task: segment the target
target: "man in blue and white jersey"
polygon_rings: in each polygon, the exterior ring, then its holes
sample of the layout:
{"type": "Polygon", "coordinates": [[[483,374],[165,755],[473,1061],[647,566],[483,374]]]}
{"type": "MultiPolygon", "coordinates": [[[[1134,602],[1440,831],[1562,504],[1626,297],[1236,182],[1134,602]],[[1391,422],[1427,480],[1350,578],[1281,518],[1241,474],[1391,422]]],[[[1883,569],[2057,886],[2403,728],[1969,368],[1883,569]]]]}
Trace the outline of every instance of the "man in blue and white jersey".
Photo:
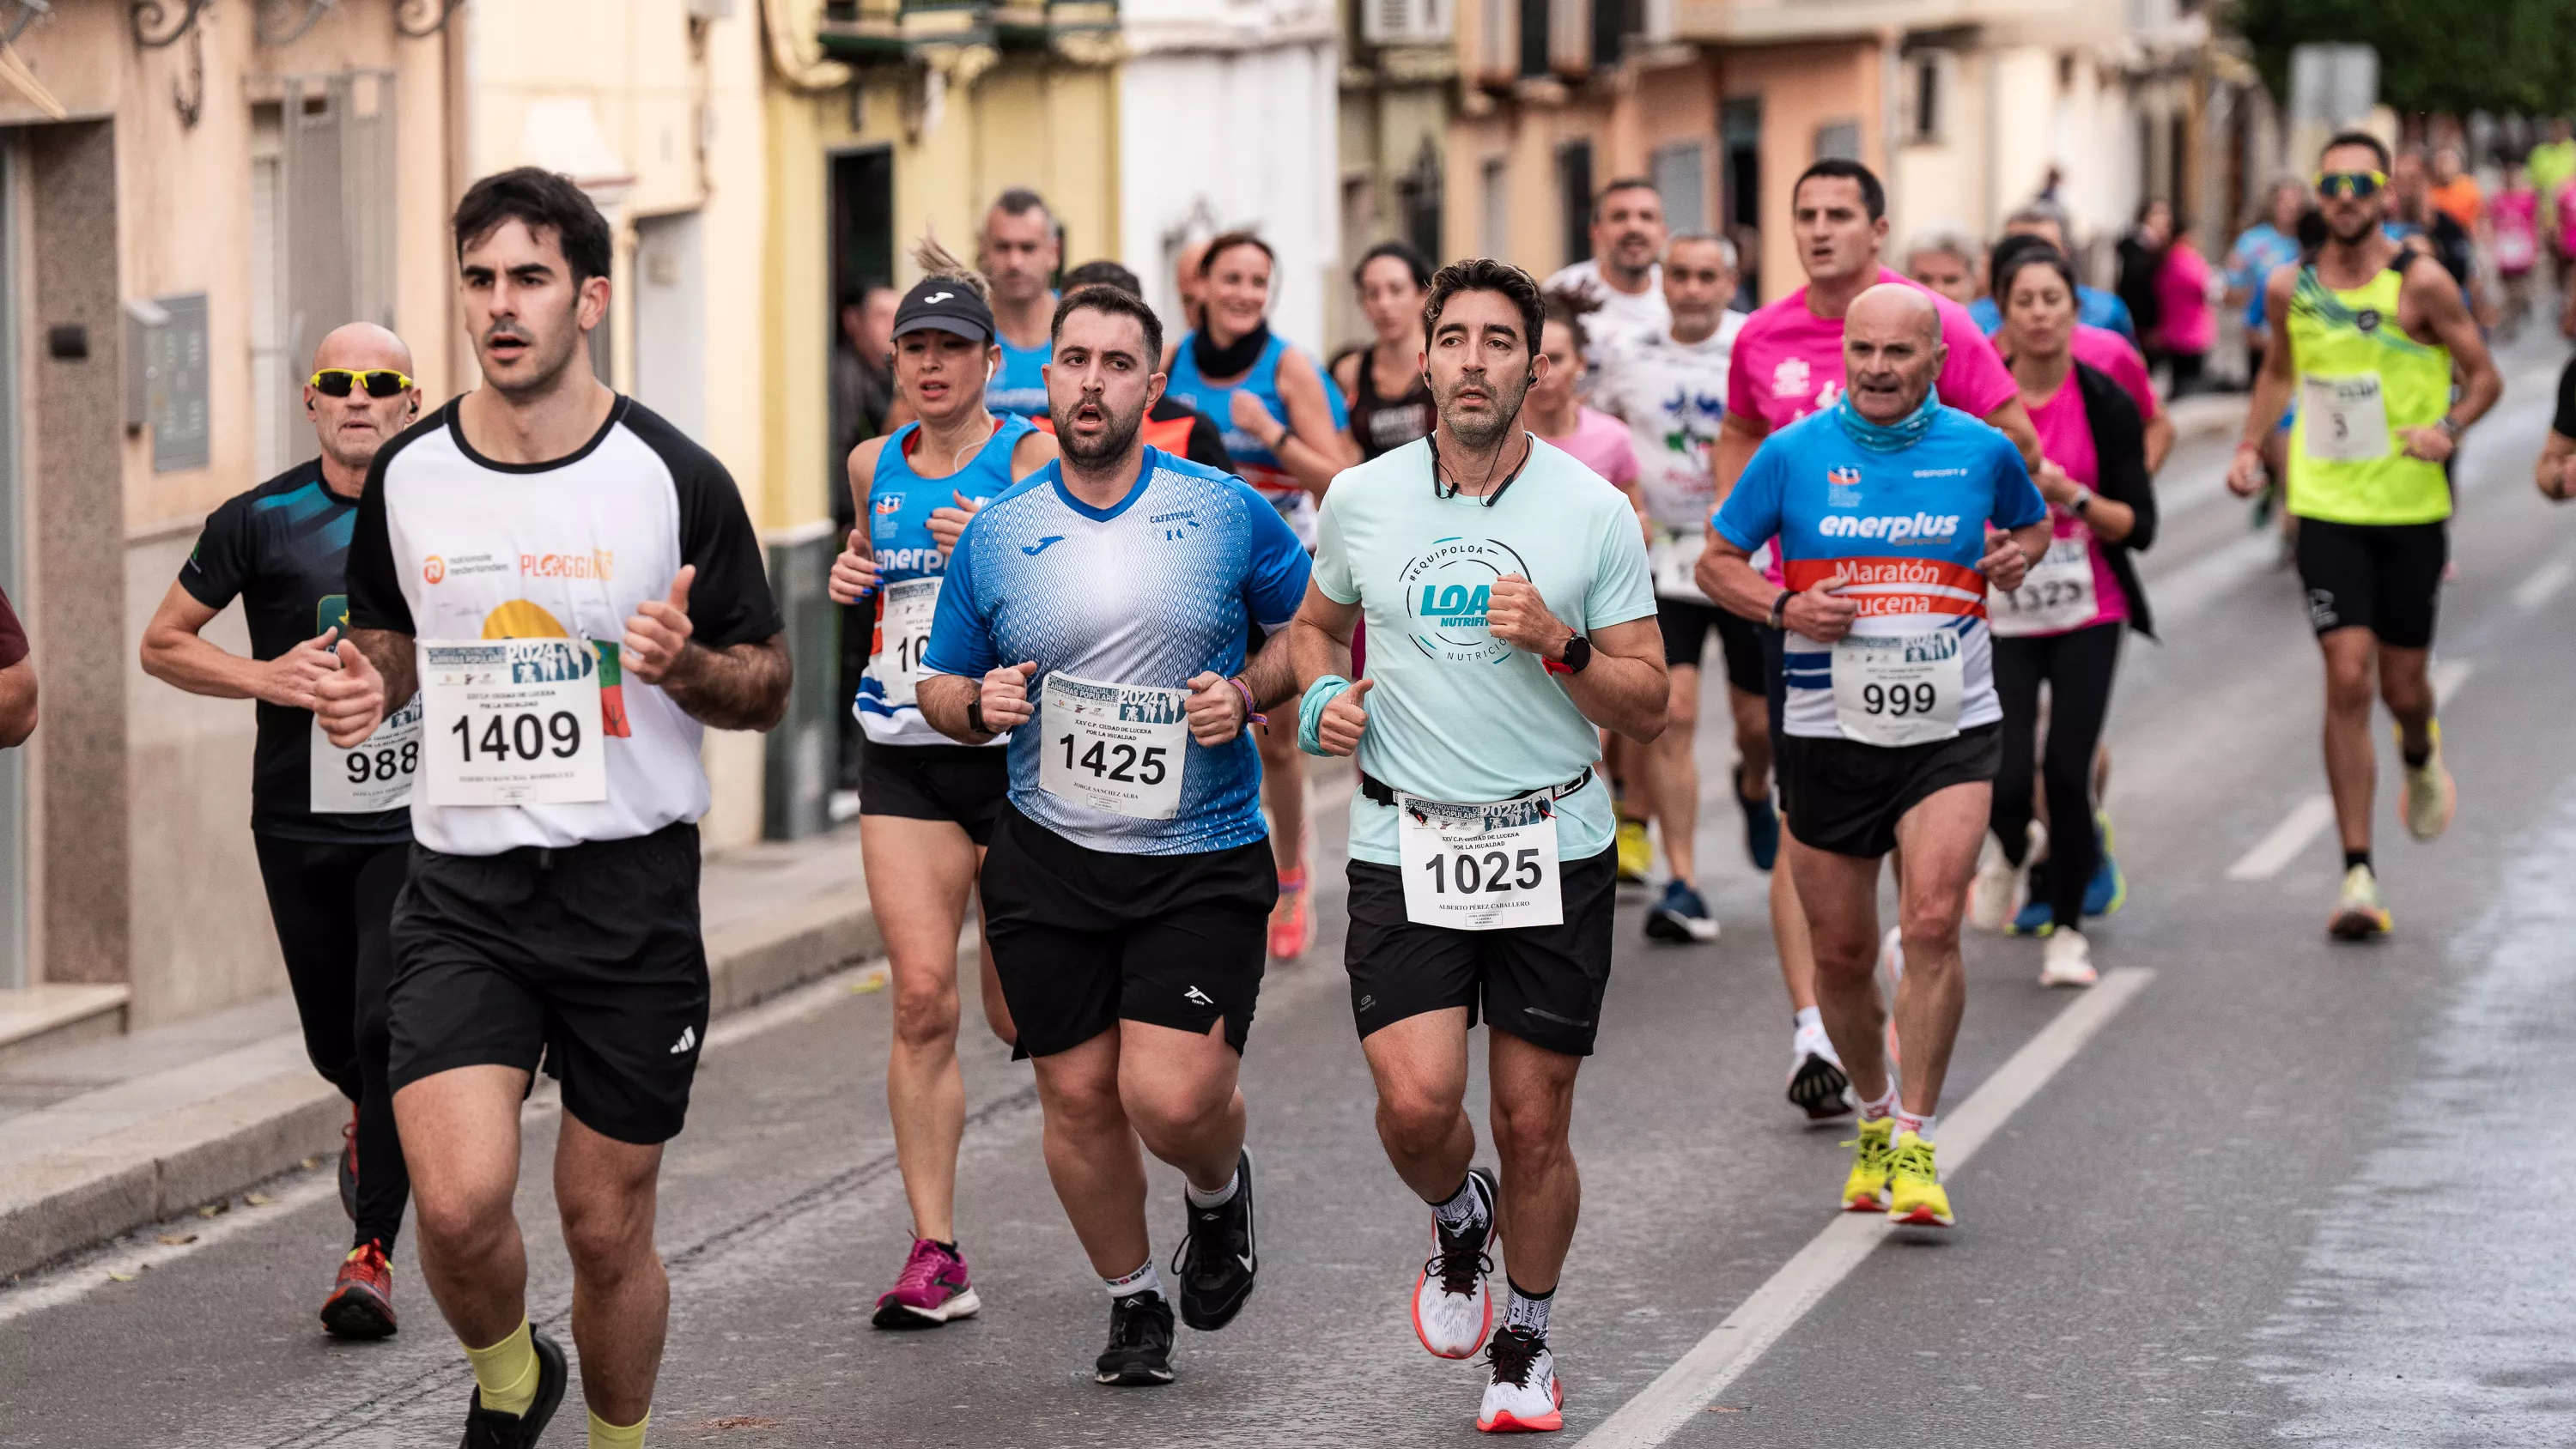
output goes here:
{"type": "Polygon", "coordinates": [[[1949,1227],[1953,1219],[1933,1161],[1936,1109],[1965,1000],[1958,932],[2002,750],[1985,600],[1989,584],[2010,591],[2049,547],[2048,511],[2011,438],[1932,394],[1946,352],[1932,295],[1908,285],[1880,284],[1863,291],[1847,312],[1843,345],[1848,389],[1839,403],[1768,436],[1716,514],[1696,576],[1712,599],[1785,630],[1785,709],[1777,765],[1790,834],[1788,859],[1812,933],[1822,1023],[1861,1102],[1858,1153],[1843,1194],[1846,1211],[1888,1211],[1902,1222],[1949,1227]],[[1896,993],[1896,1031],[1905,1066],[1901,1104],[1887,1065],[1884,1010],[1875,981],[1879,861],[1902,845],[1899,891],[1904,970],[1896,993]],[[1751,554],[1775,539],[1787,584],[1777,588],[1749,563],[1751,554]]]}
{"type": "Polygon", "coordinates": [[[1049,327],[1057,299],[1051,283],[1062,262],[1061,230],[1040,193],[1023,186],[1003,190],[986,214],[979,237],[977,266],[988,282],[1002,359],[986,384],[986,407],[995,414],[1044,415],[1049,407],[1044,369],[1050,355],[1049,327]]]}
{"type": "Polygon", "coordinates": [[[1237,1076],[1264,969],[1266,921],[1278,889],[1259,801],[1260,765],[1245,726],[1293,687],[1278,637],[1305,596],[1309,561],[1280,514],[1241,480],[1142,445],[1139,428],[1162,387],[1160,322],[1132,292],[1092,286],[1066,295],[1055,311],[1047,389],[1062,456],[978,510],[952,551],[916,696],[923,719],[948,736],[975,745],[1009,730],[1010,789],[980,876],[986,931],[1021,1053],[1034,1059],[1056,1192],[1113,1301],[1110,1337],[1096,1370],[1102,1384],[1169,1383],[1173,1316],[1150,1252],[1139,1143],[1187,1176],[1188,1235],[1175,1261],[1181,1319],[1202,1332],[1224,1327],[1251,1292],[1257,1270],[1251,1166],[1237,1076]],[[1275,632],[1256,659],[1244,657],[1250,625],[1275,632]]]}

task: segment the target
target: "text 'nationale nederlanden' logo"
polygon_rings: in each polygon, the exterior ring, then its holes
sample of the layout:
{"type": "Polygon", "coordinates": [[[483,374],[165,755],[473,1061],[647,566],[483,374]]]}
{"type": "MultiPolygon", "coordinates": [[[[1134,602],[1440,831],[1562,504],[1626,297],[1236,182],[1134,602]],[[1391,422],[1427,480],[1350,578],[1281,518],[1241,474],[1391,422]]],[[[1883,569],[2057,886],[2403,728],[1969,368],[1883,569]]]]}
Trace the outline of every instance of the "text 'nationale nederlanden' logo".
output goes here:
{"type": "Polygon", "coordinates": [[[1490,636],[1486,617],[1495,580],[1507,573],[1528,577],[1528,567],[1515,551],[1495,539],[1442,538],[1409,561],[1397,575],[1403,594],[1408,636],[1427,656],[1446,662],[1481,663],[1504,658],[1510,647],[1490,636]]]}

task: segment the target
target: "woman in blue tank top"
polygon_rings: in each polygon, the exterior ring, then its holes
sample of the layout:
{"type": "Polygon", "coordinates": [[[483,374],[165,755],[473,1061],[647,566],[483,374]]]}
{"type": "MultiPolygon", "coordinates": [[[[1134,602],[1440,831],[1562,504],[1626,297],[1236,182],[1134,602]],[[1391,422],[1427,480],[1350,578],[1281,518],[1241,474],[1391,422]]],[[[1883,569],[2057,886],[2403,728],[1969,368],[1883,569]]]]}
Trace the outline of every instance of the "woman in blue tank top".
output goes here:
{"type": "MultiPolygon", "coordinates": [[[[955,1050],[960,1015],[956,942],[993,822],[1007,799],[1007,765],[1001,739],[980,747],[960,746],[922,722],[913,696],[949,554],[976,507],[1057,457],[1056,441],[1019,416],[994,417],[984,391],[999,364],[995,322],[978,277],[928,241],[916,253],[927,275],[905,295],[893,324],[895,393],[917,420],[852,450],[847,468],[860,522],[834,566],[829,593],[838,604],[882,601],[854,708],[866,737],[859,802],[863,862],[871,905],[886,944],[895,996],[887,1096],[915,1237],[896,1285],[877,1300],[873,1321],[881,1328],[934,1326],[979,1310],[952,1222],[963,1088],[955,1050]]],[[[987,947],[981,962],[986,1021],[1005,1042],[1016,1038],[987,947]]]]}
{"type": "MultiPolygon", "coordinates": [[[[1266,319],[1274,257],[1269,246],[1251,232],[1230,232],[1212,239],[1200,257],[1201,301],[1198,326],[1172,346],[1165,359],[1166,393],[1218,422],[1239,474],[1275,505],[1310,551],[1315,545],[1315,505],[1336,474],[1359,461],[1333,392],[1311,355],[1270,333],[1266,319]]],[[[1305,864],[1303,766],[1290,723],[1257,730],[1281,898],[1270,926],[1269,955],[1282,961],[1301,958],[1311,934],[1305,864]]]]}

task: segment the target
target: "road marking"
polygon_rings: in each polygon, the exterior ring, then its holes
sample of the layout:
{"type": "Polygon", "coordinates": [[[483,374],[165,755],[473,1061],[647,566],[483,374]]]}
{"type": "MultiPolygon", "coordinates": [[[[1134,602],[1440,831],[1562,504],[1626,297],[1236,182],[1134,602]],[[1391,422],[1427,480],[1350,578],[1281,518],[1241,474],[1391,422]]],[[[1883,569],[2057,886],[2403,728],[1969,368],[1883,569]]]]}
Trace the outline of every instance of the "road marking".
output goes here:
{"type": "MultiPolygon", "coordinates": [[[[1893,1230],[1881,1214],[1837,1214],[1832,1222],[1686,1354],[1580,1441],[1580,1449],[1645,1449],[1663,1443],[1690,1422],[1865,1259],[1893,1230]]],[[[2120,968],[2108,973],[2025,1044],[1959,1108],[1943,1115],[1939,1149],[1945,1171],[1954,1173],[2155,976],[2151,969],[2120,968]]]]}
{"type": "Polygon", "coordinates": [[[2334,821],[2333,804],[2328,795],[2318,794],[2303,799],[2273,831],[2229,867],[2225,877],[2232,881],[2261,881],[2273,878],[2334,821]]]}
{"type": "Polygon", "coordinates": [[[2467,659],[2451,659],[2437,662],[2431,670],[2431,682],[2436,698],[2437,709],[2447,706],[2460,687],[2472,676],[2476,661],[2467,659]]]}
{"type": "Polygon", "coordinates": [[[2559,593],[2576,574],[2576,563],[2560,558],[2542,566],[2514,588],[2512,598],[2517,610],[2526,614],[2535,612],[2559,593]]]}

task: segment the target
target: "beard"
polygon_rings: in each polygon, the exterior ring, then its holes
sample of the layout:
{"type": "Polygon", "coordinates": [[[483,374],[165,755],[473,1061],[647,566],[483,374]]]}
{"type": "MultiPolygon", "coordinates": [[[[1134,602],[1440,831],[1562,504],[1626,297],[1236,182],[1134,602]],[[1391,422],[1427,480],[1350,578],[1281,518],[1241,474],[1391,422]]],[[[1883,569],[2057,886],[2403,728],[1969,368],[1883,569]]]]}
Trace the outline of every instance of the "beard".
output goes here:
{"type": "Polygon", "coordinates": [[[1464,374],[1444,388],[1434,389],[1437,414],[1461,444],[1476,452],[1485,452],[1501,444],[1516,423],[1530,384],[1525,372],[1508,384],[1497,383],[1490,373],[1482,375],[1464,374]],[[1459,416],[1454,409],[1457,396],[1473,384],[1485,392],[1491,407],[1487,413],[1459,416]]]}
{"type": "Polygon", "coordinates": [[[1096,403],[1103,415],[1104,426],[1096,441],[1086,443],[1068,424],[1069,419],[1056,419],[1059,448],[1065,459],[1081,469],[1098,469],[1122,459],[1134,444],[1140,430],[1145,411],[1142,405],[1123,415],[1108,405],[1104,399],[1096,403]]]}

